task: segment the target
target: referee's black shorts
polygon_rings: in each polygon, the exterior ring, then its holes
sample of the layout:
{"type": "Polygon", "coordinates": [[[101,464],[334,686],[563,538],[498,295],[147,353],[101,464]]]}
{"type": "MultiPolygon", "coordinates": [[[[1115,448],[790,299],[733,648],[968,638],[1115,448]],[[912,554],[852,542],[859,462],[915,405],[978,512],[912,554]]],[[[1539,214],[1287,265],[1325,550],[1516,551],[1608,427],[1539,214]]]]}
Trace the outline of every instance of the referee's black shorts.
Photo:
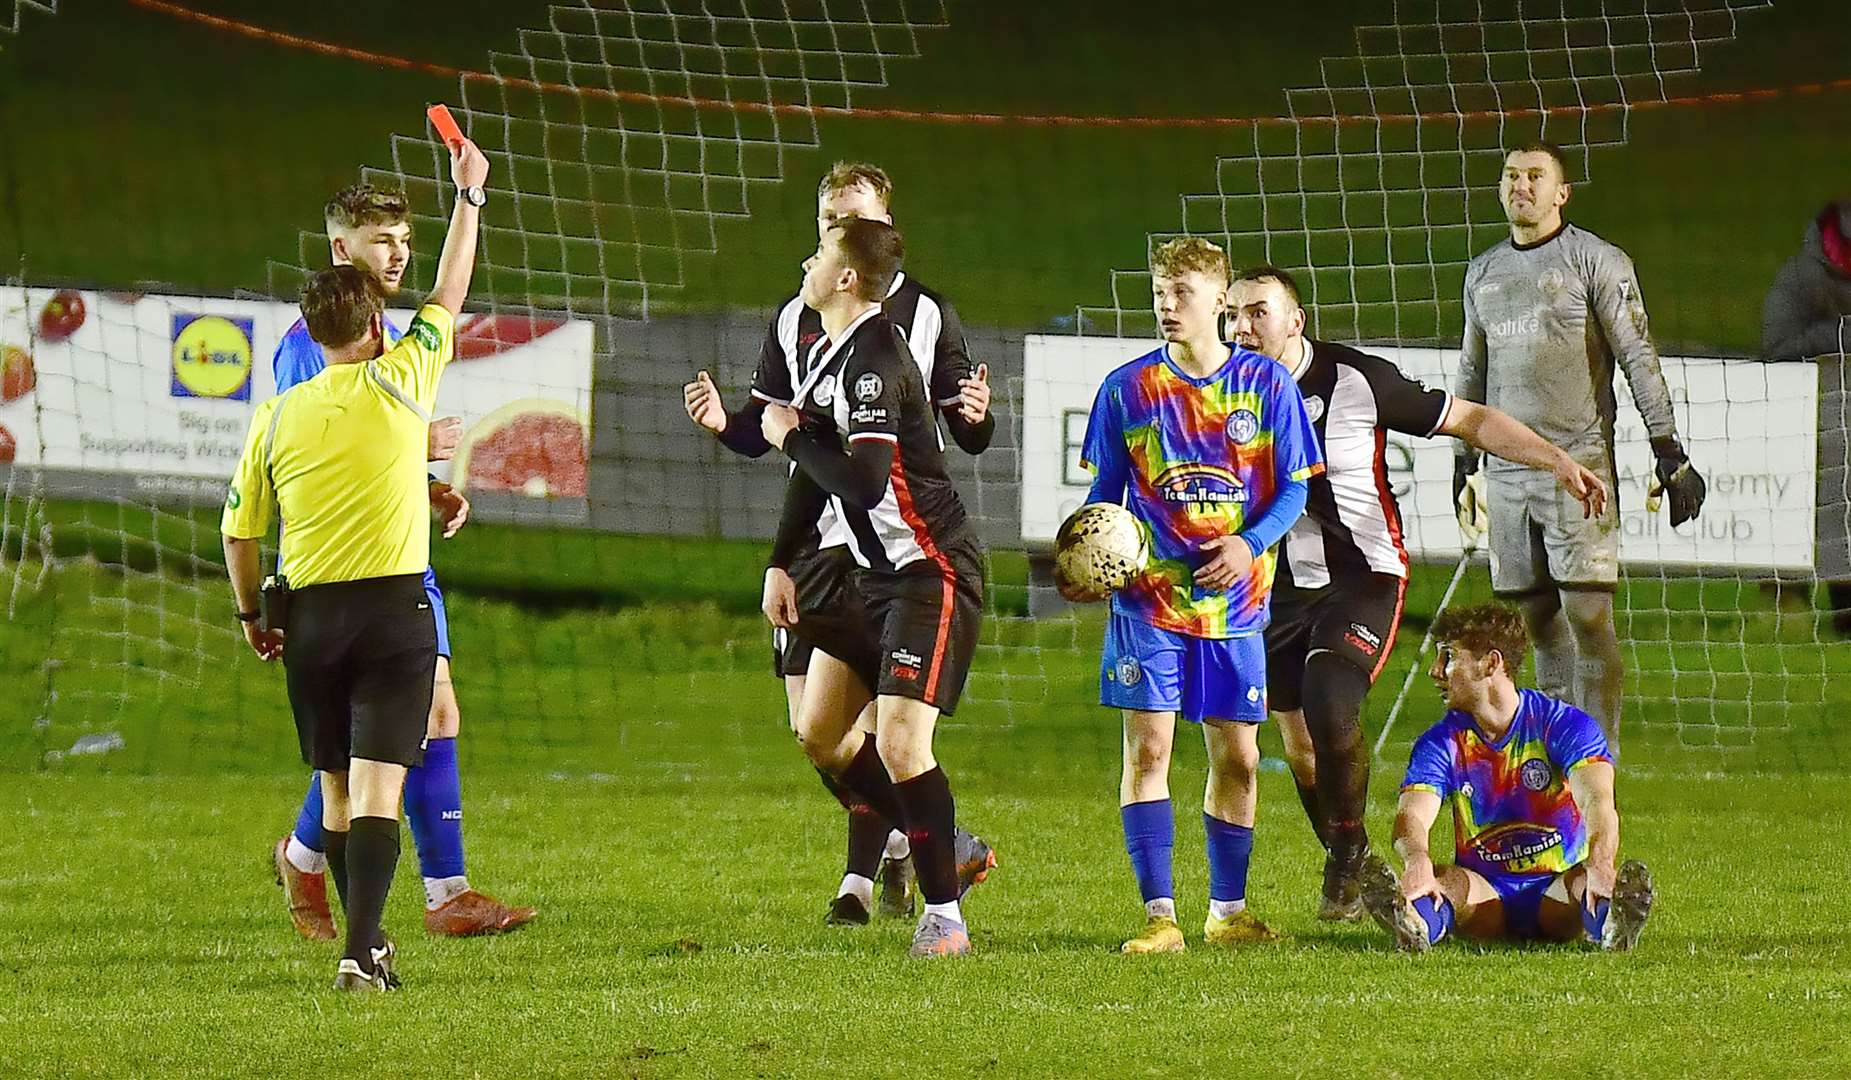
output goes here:
{"type": "Polygon", "coordinates": [[[811,653],[819,647],[853,667],[870,667],[878,643],[868,629],[867,615],[854,581],[855,561],[846,544],[820,548],[807,543],[796,555],[788,568],[797,592],[798,626],[794,631],[773,628],[773,672],[779,678],[807,675],[811,653]]]}
{"type": "Polygon", "coordinates": [[[1293,711],[1302,707],[1304,674],[1307,658],[1316,651],[1328,651],[1366,672],[1372,685],[1390,654],[1399,623],[1406,581],[1398,576],[1374,572],[1334,576],[1330,585],[1316,589],[1281,588],[1273,593],[1271,620],[1263,635],[1266,649],[1269,708],[1275,711],[1293,711]]]}
{"type": "Polygon", "coordinates": [[[944,716],[953,714],[970,669],[980,634],[983,602],[983,566],[981,549],[974,537],[965,536],[947,543],[937,556],[919,559],[896,573],[861,570],[856,578],[880,645],[872,669],[857,669],[875,695],[908,697],[936,707],[944,716]]]}
{"type": "Polygon", "coordinates": [[[422,763],[437,657],[435,620],[421,573],[311,586],[291,591],[284,655],[288,692],[304,761],[318,770],[346,771],[354,757],[412,767],[422,763]]]}

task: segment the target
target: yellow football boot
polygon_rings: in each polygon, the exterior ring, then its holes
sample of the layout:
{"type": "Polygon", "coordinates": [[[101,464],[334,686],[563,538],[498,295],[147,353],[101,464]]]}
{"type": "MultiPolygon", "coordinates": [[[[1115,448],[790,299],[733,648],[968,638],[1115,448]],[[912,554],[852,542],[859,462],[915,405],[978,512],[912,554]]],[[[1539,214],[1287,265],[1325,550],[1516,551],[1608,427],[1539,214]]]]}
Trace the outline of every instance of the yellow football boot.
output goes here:
{"type": "Polygon", "coordinates": [[[1123,954],[1171,953],[1184,951],[1186,946],[1183,934],[1176,920],[1168,916],[1150,916],[1143,930],[1120,947],[1123,954]]]}
{"type": "Polygon", "coordinates": [[[1211,946],[1228,947],[1251,943],[1270,942],[1280,940],[1280,935],[1264,924],[1246,908],[1227,918],[1217,918],[1211,913],[1205,921],[1204,930],[1205,943],[1211,946]]]}

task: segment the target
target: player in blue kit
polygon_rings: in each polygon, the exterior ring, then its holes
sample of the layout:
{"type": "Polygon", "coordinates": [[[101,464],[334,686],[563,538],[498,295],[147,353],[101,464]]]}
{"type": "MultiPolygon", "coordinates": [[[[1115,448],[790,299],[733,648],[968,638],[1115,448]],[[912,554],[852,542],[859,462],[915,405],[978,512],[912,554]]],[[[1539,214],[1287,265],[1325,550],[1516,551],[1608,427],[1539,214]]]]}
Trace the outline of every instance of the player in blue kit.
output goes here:
{"type": "MultiPolygon", "coordinates": [[[[1151,258],[1154,306],[1166,344],[1109,374],[1095,397],[1082,460],[1096,475],[1087,502],[1125,503],[1149,533],[1153,558],[1144,573],[1113,594],[1102,665],[1101,704],[1124,710],[1124,756],[1119,799],[1126,844],[1145,905],[1146,927],[1122,946],[1125,953],[1175,952],[1185,948],[1172,894],[1174,820],[1167,780],[1177,713],[1202,727],[1211,762],[1203,807],[1210,881],[1205,939],[1215,946],[1277,937],[1246,909],[1246,881],[1256,812],[1257,729],[1267,716],[1264,629],[1268,621],[1277,544],[1305,507],[1308,479],[1323,468],[1315,432],[1293,378],[1277,361],[1224,343],[1217,334],[1229,284],[1229,266],[1222,249],[1200,238],[1178,238],[1158,247],[1151,258]]],[[[1061,581],[1064,596],[1101,600],[1061,581]]]]}
{"type": "Polygon", "coordinates": [[[1617,868],[1619,818],[1614,799],[1614,768],[1607,738],[1594,718],[1582,709],[1513,683],[1528,647],[1522,617],[1512,608],[1493,603],[1443,612],[1431,627],[1439,648],[1429,674],[1441,690],[1450,711],[1416,741],[1401,792],[1393,840],[1405,867],[1399,876],[1378,856],[1370,855],[1363,866],[1363,904],[1405,951],[1421,952],[1454,932],[1475,939],[1586,940],[1611,951],[1627,951],[1639,940],[1654,899],[1652,878],[1644,864],[1632,860],[1617,868]],[[1453,806],[1455,863],[1435,867],[1428,839],[1444,800],[1453,806]]]}
{"type": "MultiPolygon", "coordinates": [[[[510,907],[468,886],[462,842],[462,808],[456,752],[460,715],[450,675],[450,651],[444,602],[433,571],[426,568],[424,584],[436,621],[438,659],[423,764],[409,770],[404,787],[405,810],[419,858],[427,899],[425,925],[430,934],[467,936],[511,930],[535,917],[533,907],[510,907]]],[[[406,195],[360,183],[341,190],[327,205],[325,217],[333,264],[355,264],[374,274],[390,297],[398,292],[409,261],[411,228],[406,195]]],[[[317,778],[312,775],[295,827],[274,849],[273,862],[297,932],[313,940],[335,940],[336,934],[327,897],[322,839],[322,796],[317,778]]],[[[321,346],[313,341],[300,318],[281,339],[273,360],[278,394],[319,374],[326,365],[321,346]]],[[[448,538],[467,521],[468,503],[461,493],[432,477],[429,496],[448,538]]],[[[447,460],[455,450],[461,422],[451,417],[431,424],[430,460],[447,460]]],[[[401,333],[387,320],[387,348],[396,343],[401,333]]]]}

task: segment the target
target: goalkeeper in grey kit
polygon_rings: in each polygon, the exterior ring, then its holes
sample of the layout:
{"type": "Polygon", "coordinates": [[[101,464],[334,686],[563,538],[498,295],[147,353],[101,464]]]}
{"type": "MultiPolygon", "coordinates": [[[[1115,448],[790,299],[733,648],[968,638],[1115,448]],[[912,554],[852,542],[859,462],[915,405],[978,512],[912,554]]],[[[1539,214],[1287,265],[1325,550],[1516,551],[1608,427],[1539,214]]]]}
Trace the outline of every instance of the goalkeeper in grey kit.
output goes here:
{"type": "MultiPolygon", "coordinates": [[[[1613,382],[1616,360],[1626,375],[1656,458],[1654,490],[1668,495],[1673,528],[1698,515],[1707,489],[1677,437],[1672,407],[1631,260],[1622,249],[1562,219],[1570,193],[1563,152],[1552,144],[1535,142],[1507,154],[1498,192],[1511,228],[1510,237],[1470,260],[1465,277],[1463,345],[1455,395],[1498,407],[1526,424],[1600,476],[1618,494],[1613,444],[1616,404],[1613,382]]],[[[1480,474],[1477,453],[1462,441],[1457,447],[1454,492],[1468,541],[1489,525],[1493,591],[1518,602],[1536,652],[1536,683],[1545,694],[1571,702],[1596,718],[1617,753],[1623,672],[1612,612],[1620,559],[1617,503],[1590,520],[1550,473],[1494,458],[1480,474]]]]}

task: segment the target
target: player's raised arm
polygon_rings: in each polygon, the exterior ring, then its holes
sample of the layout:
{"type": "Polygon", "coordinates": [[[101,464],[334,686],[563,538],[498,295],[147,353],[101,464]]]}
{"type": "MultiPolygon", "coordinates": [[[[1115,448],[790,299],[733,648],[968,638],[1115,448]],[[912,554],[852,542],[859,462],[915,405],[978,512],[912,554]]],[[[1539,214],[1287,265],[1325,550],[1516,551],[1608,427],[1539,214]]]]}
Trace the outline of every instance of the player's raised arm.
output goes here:
{"type": "Polygon", "coordinates": [[[1464,444],[1509,460],[1553,473],[1564,488],[1582,502],[1585,518],[1599,517],[1610,498],[1610,493],[1601,478],[1558,447],[1550,443],[1522,422],[1496,408],[1460,398],[1453,398],[1437,433],[1455,436],[1464,444]]]}
{"type": "Polygon", "coordinates": [[[428,302],[446,308],[454,315],[460,312],[467,297],[477,253],[480,208],[487,202],[483,187],[489,175],[489,162],[472,141],[465,139],[450,146],[453,180],[458,188],[453,213],[439,261],[436,284],[428,302]]]}
{"type": "Polygon", "coordinates": [[[950,303],[942,300],[938,302],[942,326],[935,345],[935,357],[932,371],[933,385],[927,389],[944,419],[954,442],[968,454],[977,455],[985,451],[993,440],[995,425],[987,364],[973,364],[960,318],[950,303]]]}

